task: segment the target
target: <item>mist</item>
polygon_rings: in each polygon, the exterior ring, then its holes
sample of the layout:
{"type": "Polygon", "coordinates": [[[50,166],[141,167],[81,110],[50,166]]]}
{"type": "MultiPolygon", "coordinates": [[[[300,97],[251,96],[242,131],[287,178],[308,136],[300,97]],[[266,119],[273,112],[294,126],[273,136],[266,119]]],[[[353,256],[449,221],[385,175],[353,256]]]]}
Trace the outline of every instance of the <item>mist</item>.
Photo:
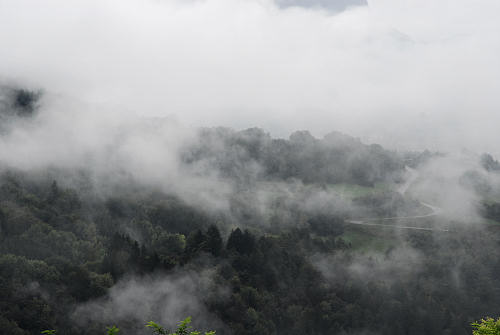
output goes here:
{"type": "Polygon", "coordinates": [[[105,298],[80,305],[74,312],[72,316],[77,324],[93,329],[96,324],[104,324],[117,323],[121,325],[122,330],[138,334],[147,333],[144,326],[146,322],[151,320],[164,325],[174,325],[190,314],[196,321],[195,326],[205,328],[224,328],[223,324],[216,316],[210,313],[204,304],[205,301],[211,300],[212,302],[223,301],[228,294],[227,289],[223,287],[216,287],[212,280],[213,272],[209,271],[199,273],[184,271],[176,274],[137,278],[126,278],[116,284],[105,298]]]}
{"type": "Polygon", "coordinates": [[[496,129],[500,121],[499,1],[336,0],[72,0],[0,0],[0,281],[0,323],[17,335],[36,334],[47,328],[88,335],[116,322],[126,333],[143,334],[145,321],[154,320],[169,328],[189,315],[198,329],[216,329],[218,334],[418,334],[469,334],[471,321],[498,312],[500,264],[497,259],[500,215],[500,132],[496,129]]]}
{"type": "Polygon", "coordinates": [[[332,9],[322,3],[310,6],[301,1],[276,3],[270,0],[142,1],[80,1],[71,5],[55,0],[46,2],[5,0],[0,3],[1,58],[0,73],[5,79],[77,98],[91,104],[106,104],[122,112],[126,110],[141,116],[173,116],[186,126],[228,126],[239,129],[256,126],[268,129],[274,136],[285,137],[295,129],[309,129],[315,136],[322,136],[333,129],[385,145],[397,144],[406,148],[455,149],[465,147],[481,151],[498,152],[494,145],[499,140],[494,126],[497,122],[499,75],[498,53],[500,45],[496,36],[499,24],[494,14],[500,5],[495,1],[451,2],[374,0],[363,6],[358,2],[332,9]]]}

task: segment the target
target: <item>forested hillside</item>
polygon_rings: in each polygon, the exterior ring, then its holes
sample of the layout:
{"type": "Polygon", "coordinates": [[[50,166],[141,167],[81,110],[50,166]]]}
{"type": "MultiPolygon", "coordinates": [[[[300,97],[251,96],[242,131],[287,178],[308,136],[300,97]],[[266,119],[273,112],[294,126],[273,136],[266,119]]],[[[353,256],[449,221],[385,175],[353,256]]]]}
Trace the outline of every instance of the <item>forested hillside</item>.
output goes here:
{"type": "MultiPolygon", "coordinates": [[[[182,299],[192,299],[191,295],[199,294],[198,301],[203,307],[180,303],[186,313],[208,313],[198,319],[216,328],[219,334],[314,334],[368,331],[390,334],[467,334],[469,320],[497,312],[500,291],[496,279],[500,273],[500,263],[497,258],[498,242],[485,232],[464,228],[451,234],[407,231],[401,235],[384,231],[384,239],[394,239],[398,243],[381,253],[357,253],[349,241],[343,238],[347,227],[341,217],[299,213],[304,224],[284,227],[278,232],[261,227],[227,227],[223,216],[213,216],[190,206],[172,196],[156,193],[131,195],[92,201],[80,198],[78,190],[60,187],[55,181],[33,181],[21,173],[4,172],[1,181],[1,246],[1,328],[8,334],[36,334],[42,329],[59,329],[61,334],[89,334],[104,329],[104,325],[118,323],[126,334],[142,328],[139,310],[136,323],[109,312],[98,317],[82,306],[107,295],[110,289],[122,281],[151,281],[150,274],[168,282],[183,272],[185,276],[206,277],[211,293],[199,292],[193,288],[177,288],[188,290],[182,299]]],[[[152,310],[146,317],[160,319],[164,317],[161,303],[157,302],[159,310],[152,310]]],[[[136,303],[125,297],[120,303],[136,303]]],[[[104,308],[117,308],[102,301],[104,308]]]]}
{"type": "MultiPolygon", "coordinates": [[[[418,169],[441,156],[428,153],[398,153],[334,132],[318,140],[306,131],[294,132],[289,139],[277,139],[257,128],[240,131],[223,128],[202,128],[180,146],[177,152],[181,175],[165,184],[145,182],[132,173],[133,157],[123,163],[123,171],[96,171],[91,164],[64,166],[56,164],[27,168],[3,160],[0,171],[0,331],[5,334],[39,334],[42,329],[56,329],[59,334],[101,334],[106,326],[117,324],[125,335],[145,333],[144,322],[153,319],[170,326],[189,315],[194,317],[196,328],[216,330],[218,334],[470,334],[470,322],[486,315],[498,315],[500,287],[499,233],[494,220],[498,218],[495,181],[498,164],[491,156],[482,156],[476,170],[469,170],[460,177],[461,187],[482,199],[477,212],[490,219],[490,225],[454,221],[428,213],[429,208],[405,191],[397,191],[408,180],[406,164],[418,169]],[[217,202],[186,191],[190,188],[217,196],[217,202]]],[[[28,91],[9,90],[0,107],[6,121],[1,140],[6,141],[20,124],[36,127],[39,95],[28,91]]],[[[128,134],[119,133],[123,142],[128,134]]]]}

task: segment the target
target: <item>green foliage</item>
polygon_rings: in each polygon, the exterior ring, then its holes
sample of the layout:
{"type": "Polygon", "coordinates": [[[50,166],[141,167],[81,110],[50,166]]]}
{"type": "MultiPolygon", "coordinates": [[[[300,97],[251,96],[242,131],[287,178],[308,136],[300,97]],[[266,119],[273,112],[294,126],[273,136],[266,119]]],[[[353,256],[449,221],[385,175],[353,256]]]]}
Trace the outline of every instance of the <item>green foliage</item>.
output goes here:
{"type": "Polygon", "coordinates": [[[170,333],[161,326],[155,322],[153,321],[149,321],[146,325],[146,327],[152,328],[153,334],[162,335],[167,335],[170,333]]]}
{"type": "MultiPolygon", "coordinates": [[[[191,328],[190,324],[192,320],[191,317],[187,317],[187,318],[179,322],[177,329],[172,333],[171,333],[163,327],[154,321],[150,321],[144,326],[152,330],[153,334],[160,335],[201,335],[201,331],[191,331],[192,326],[191,328]]],[[[108,327],[106,334],[109,335],[117,335],[119,332],[121,330],[114,325],[112,327],[108,327]]],[[[40,333],[46,335],[56,335],[56,330],[45,330],[40,333]]],[[[214,331],[209,331],[204,333],[206,335],[214,335],[217,333],[214,331]]]]}
{"type": "Polygon", "coordinates": [[[238,228],[232,231],[228,239],[226,247],[229,250],[234,250],[241,254],[247,254],[251,253],[254,249],[255,243],[255,239],[253,235],[247,230],[243,232],[238,228]]]}
{"type": "Polygon", "coordinates": [[[500,317],[496,320],[490,317],[486,317],[488,318],[482,319],[478,322],[474,322],[471,324],[474,329],[473,331],[473,335],[500,335],[500,317]]]}
{"type": "MultiPolygon", "coordinates": [[[[171,333],[157,323],[153,321],[149,321],[146,325],[146,327],[151,328],[154,334],[159,335],[199,335],[202,333],[199,331],[190,331],[191,327],[189,324],[192,322],[191,317],[188,317],[180,322],[179,321],[178,328],[172,333],[171,333]]],[[[214,335],[217,333],[214,331],[205,332],[205,335],[214,335]]]]}
{"type": "Polygon", "coordinates": [[[206,244],[206,250],[215,256],[220,256],[223,246],[223,241],[218,228],[214,225],[212,225],[208,228],[207,232],[206,237],[207,235],[206,244]]]}
{"type": "Polygon", "coordinates": [[[107,335],[114,335],[119,334],[117,333],[121,330],[115,326],[111,326],[113,327],[108,327],[107,330],[107,335]]]}
{"type": "MultiPolygon", "coordinates": [[[[209,272],[214,289],[204,290],[202,306],[225,326],[218,332],[248,335],[357,333],[364,329],[383,334],[463,334],[469,331],[469,320],[496,312],[500,299],[500,261],[497,256],[500,250],[493,231],[486,233],[463,229],[441,235],[410,231],[398,231],[397,235],[377,228],[344,226],[344,213],[338,213],[328,200],[324,209],[307,211],[299,204],[321,187],[325,193],[342,193],[344,199],[361,198],[362,206],[385,212],[398,211],[404,203],[387,190],[389,173],[400,169],[397,157],[374,146],[370,147],[336,134],[318,140],[306,133],[297,133],[289,140],[274,140],[258,130],[237,132],[214,130],[201,145],[208,144],[183,158],[187,161],[214,164],[224,178],[234,178],[237,185],[228,209],[212,213],[157,190],[124,184],[111,200],[92,196],[92,183],[86,183],[84,170],[81,184],[75,181],[75,189],[68,189],[60,171],[48,171],[51,177],[33,176],[19,172],[0,173],[0,333],[16,335],[39,334],[40,329],[58,329],[60,333],[77,335],[102,334],[106,324],[96,322],[87,328],[72,323],[71,307],[90,300],[105,298],[109,288],[123,276],[155,276],[174,268],[167,276],[178,271],[209,272]],[[251,186],[260,177],[265,184],[288,183],[287,178],[297,179],[304,196],[296,198],[293,189],[282,192],[271,187],[265,198],[270,200],[270,211],[261,211],[251,186]],[[418,255],[418,269],[412,269],[405,257],[395,257],[402,242],[418,255]],[[379,250],[377,257],[365,257],[358,251],[379,250]],[[264,169],[256,173],[254,162],[264,169]],[[344,183],[330,188],[327,184],[344,183]]],[[[173,333],[150,321],[146,328],[157,335],[201,334],[189,327],[190,319],[185,319],[173,333]]],[[[137,324],[131,320],[111,320],[120,325],[121,333],[137,333],[137,324]]],[[[487,208],[490,218],[500,217],[500,205],[487,208]]],[[[118,327],[108,329],[116,334],[118,327]]]]}

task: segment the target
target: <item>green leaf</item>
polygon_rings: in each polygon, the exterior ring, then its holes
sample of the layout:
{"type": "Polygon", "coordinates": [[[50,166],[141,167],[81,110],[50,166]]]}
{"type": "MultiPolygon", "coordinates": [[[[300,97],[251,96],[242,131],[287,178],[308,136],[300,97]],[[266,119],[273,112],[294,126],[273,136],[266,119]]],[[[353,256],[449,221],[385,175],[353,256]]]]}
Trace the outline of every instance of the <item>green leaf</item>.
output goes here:
{"type": "Polygon", "coordinates": [[[154,334],[163,335],[169,335],[167,330],[165,330],[162,326],[157,323],[153,321],[149,321],[146,325],[146,327],[152,328],[154,334]]]}
{"type": "Polygon", "coordinates": [[[473,328],[473,335],[500,335],[500,317],[496,320],[490,317],[487,317],[487,318],[471,323],[471,325],[473,328]]]}
{"type": "Polygon", "coordinates": [[[119,332],[119,328],[115,327],[117,326],[111,326],[113,327],[108,327],[107,330],[107,335],[115,335],[119,332]]]}

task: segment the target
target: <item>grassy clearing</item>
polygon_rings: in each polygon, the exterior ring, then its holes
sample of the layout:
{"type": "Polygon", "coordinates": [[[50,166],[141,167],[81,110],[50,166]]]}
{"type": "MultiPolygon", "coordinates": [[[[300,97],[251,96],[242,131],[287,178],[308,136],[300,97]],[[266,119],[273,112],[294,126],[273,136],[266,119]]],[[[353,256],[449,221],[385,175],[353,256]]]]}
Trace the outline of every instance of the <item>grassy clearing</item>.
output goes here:
{"type": "Polygon", "coordinates": [[[390,191],[393,189],[390,184],[386,183],[377,183],[372,187],[363,186],[354,184],[338,183],[340,184],[333,184],[329,185],[329,189],[345,198],[352,199],[358,198],[364,196],[370,195],[374,195],[390,191]]]}
{"type": "Polygon", "coordinates": [[[481,201],[482,203],[490,205],[495,204],[496,204],[500,203],[500,195],[491,195],[489,196],[484,196],[481,201]]]}
{"type": "Polygon", "coordinates": [[[495,225],[500,225],[500,222],[495,220],[483,218],[481,222],[480,223],[480,224],[495,225]]]}

